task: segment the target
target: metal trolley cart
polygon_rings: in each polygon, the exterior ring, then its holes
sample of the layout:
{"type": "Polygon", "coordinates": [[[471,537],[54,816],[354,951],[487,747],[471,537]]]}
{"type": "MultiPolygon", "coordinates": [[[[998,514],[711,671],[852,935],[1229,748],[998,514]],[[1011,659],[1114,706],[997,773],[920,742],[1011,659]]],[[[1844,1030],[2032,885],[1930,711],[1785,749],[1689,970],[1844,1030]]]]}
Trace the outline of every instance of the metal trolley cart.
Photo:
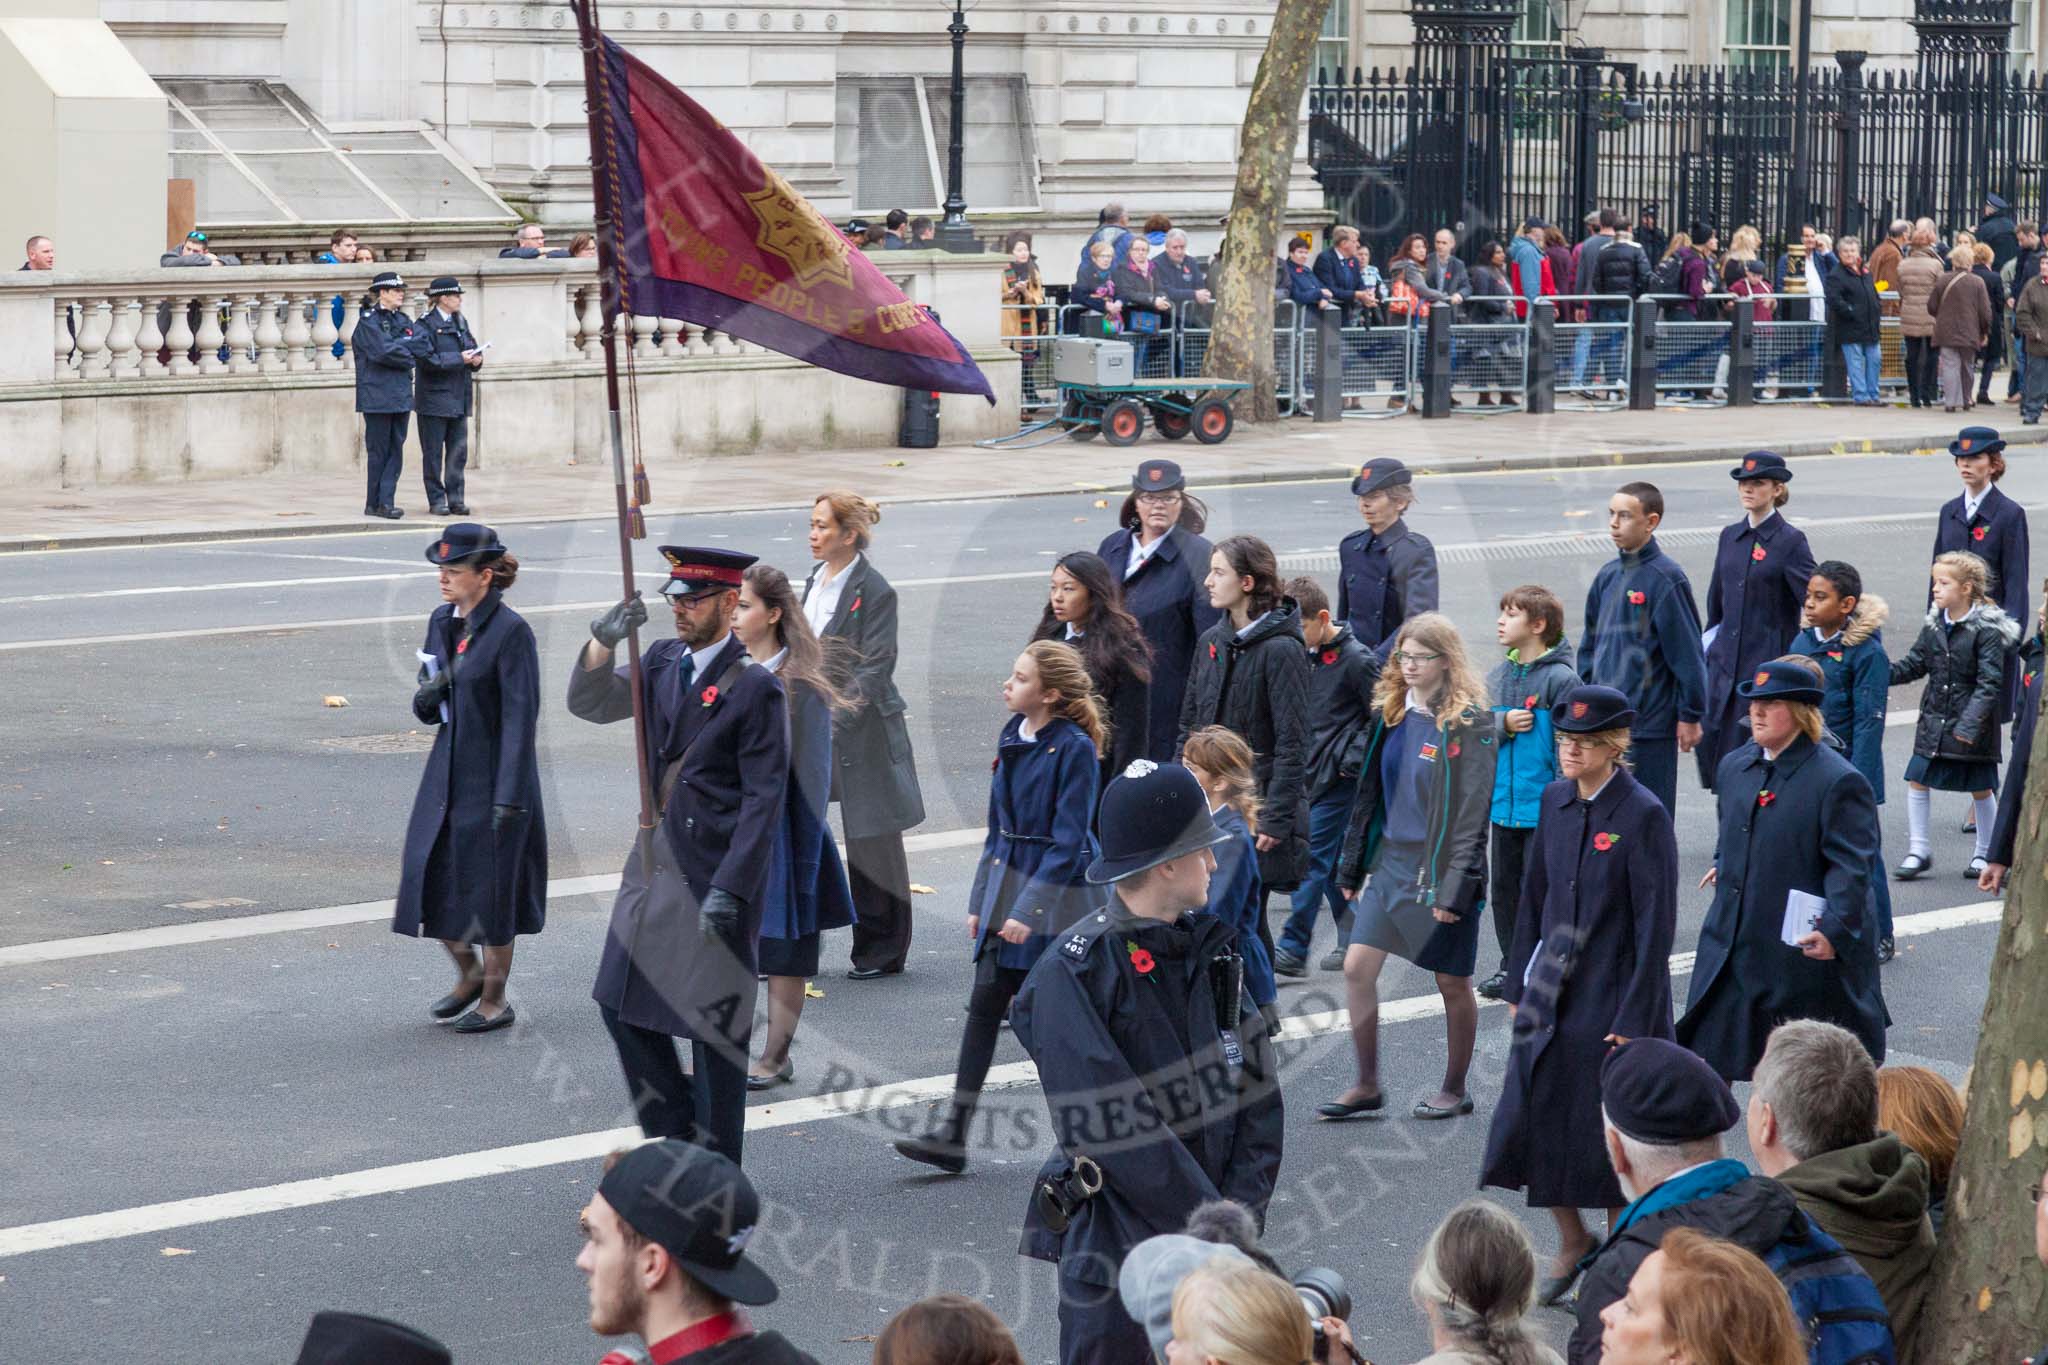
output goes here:
{"type": "Polygon", "coordinates": [[[1249,383],[1198,376],[1138,380],[1133,378],[1134,347],[1128,342],[1062,336],[1054,342],[1054,380],[1060,394],[1055,413],[1008,435],[979,442],[980,446],[999,449],[1031,448],[1061,439],[1090,440],[1099,435],[1112,446],[1135,445],[1148,422],[1163,438],[1177,441],[1192,433],[1197,441],[1214,445],[1227,439],[1235,423],[1230,404],[1238,393],[1250,390],[1249,383]]]}

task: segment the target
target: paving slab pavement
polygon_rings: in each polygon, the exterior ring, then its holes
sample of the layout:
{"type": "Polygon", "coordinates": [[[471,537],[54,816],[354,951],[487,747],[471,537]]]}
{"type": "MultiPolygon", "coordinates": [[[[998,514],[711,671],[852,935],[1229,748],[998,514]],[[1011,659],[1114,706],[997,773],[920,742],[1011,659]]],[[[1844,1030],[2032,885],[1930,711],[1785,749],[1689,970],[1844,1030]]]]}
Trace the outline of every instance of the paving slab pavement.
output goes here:
{"type": "MultiPolygon", "coordinates": [[[[648,465],[653,495],[648,516],[802,506],[824,487],[852,486],[884,503],[1057,493],[1123,486],[1140,458],[1170,454],[1198,486],[1334,476],[1370,457],[1396,454],[1420,471],[1441,473],[1666,463],[1731,457],[1761,446],[1796,455],[1943,450],[1957,429],[1972,420],[2000,426],[2013,444],[2048,441],[2048,428],[2020,426],[2016,409],[2000,404],[1966,416],[1921,410],[1791,404],[1752,407],[1479,414],[1468,409],[1438,422],[1407,416],[1319,425],[1304,419],[1240,428],[1222,445],[1165,441],[1149,434],[1133,447],[1063,440],[1016,451],[957,444],[926,450],[859,448],[655,458],[648,465]]],[[[0,511],[0,552],[418,527],[426,521],[416,446],[410,447],[399,499],[410,515],[396,523],[361,516],[361,474],[273,474],[241,478],[20,490],[0,511]]],[[[498,525],[616,515],[609,463],[469,470],[467,500],[476,518],[498,525]]]]}

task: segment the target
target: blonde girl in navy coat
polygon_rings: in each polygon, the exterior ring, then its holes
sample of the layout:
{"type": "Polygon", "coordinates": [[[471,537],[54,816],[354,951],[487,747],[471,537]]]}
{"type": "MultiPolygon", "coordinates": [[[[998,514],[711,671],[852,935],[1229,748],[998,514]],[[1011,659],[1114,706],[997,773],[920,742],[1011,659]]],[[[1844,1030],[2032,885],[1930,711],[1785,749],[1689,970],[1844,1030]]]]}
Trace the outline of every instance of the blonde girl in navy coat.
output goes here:
{"type": "Polygon", "coordinates": [[[1002,730],[992,768],[987,834],[968,909],[967,932],[974,945],[976,972],[957,1062],[954,1098],[944,1119],[922,1137],[893,1144],[901,1154],[952,1174],[965,1170],[968,1132],[1004,1017],[1030,969],[1053,939],[1096,908],[1103,897],[1087,884],[1085,874],[1098,849],[1091,829],[1097,800],[1100,754],[1109,747],[1109,729],[1082,657],[1071,645],[1053,641],[1035,641],[1019,656],[1001,691],[1011,716],[1002,730]]]}
{"type": "Polygon", "coordinates": [[[1183,750],[1182,763],[1194,775],[1206,794],[1216,826],[1233,837],[1214,848],[1218,869],[1211,875],[1207,911],[1235,927],[1238,934],[1237,949],[1245,964],[1245,987],[1265,1020],[1270,1036],[1279,1032],[1276,982],[1271,959],[1258,932],[1262,910],[1256,841],[1260,809],[1251,748],[1237,733],[1223,726],[1207,726],[1190,735],[1183,750]]]}

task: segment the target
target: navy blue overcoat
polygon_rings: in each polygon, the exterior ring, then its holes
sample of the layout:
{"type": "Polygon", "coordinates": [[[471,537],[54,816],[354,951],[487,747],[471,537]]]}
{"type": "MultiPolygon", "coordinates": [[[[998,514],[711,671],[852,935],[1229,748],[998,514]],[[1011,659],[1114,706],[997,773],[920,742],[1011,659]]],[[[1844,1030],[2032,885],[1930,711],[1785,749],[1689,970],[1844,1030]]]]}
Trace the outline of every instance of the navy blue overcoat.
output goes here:
{"type": "Polygon", "coordinates": [[[1002,731],[992,767],[987,832],[967,912],[981,917],[974,957],[993,951],[1002,967],[1028,971],[1051,940],[1100,906],[1106,894],[1086,884],[1084,873],[1098,852],[1092,831],[1099,771],[1097,754],[1085,731],[1070,721],[1055,717],[1029,740],[1019,737],[1023,718],[1013,714],[1002,731]],[[1020,945],[1004,941],[997,933],[1010,918],[1031,926],[1031,936],[1020,945]]]}
{"type": "Polygon", "coordinates": [[[1801,629],[1805,593],[1816,563],[1804,533],[1775,512],[1753,529],[1746,517],[1722,529],[1708,589],[1706,627],[1716,635],[1705,651],[1708,708],[1700,744],[1695,751],[1703,784],[1712,788],[1720,760],[1748,740],[1743,724],[1748,705],[1734,693],[1736,684],[1751,677],[1762,663],[1784,655],[1801,629]]]}
{"type": "Polygon", "coordinates": [[[1495,1113],[1482,1169],[1482,1185],[1526,1189],[1531,1207],[1616,1208],[1625,1202],[1603,1146],[1599,1074],[1613,1035],[1624,1039],[1673,1036],[1669,957],[1675,931],[1678,866],[1672,819],[1658,798],[1623,769],[1588,803],[1580,802],[1574,779],[1552,782],[1542,792],[1536,835],[1526,867],[1515,938],[1506,962],[1505,999],[1517,1006],[1502,1097],[1495,1113]]]}
{"type": "Polygon", "coordinates": [[[539,933],[544,926],[547,894],[547,847],[535,742],[539,702],[539,661],[533,629],[493,590],[468,618],[466,636],[449,603],[431,615],[422,652],[432,653],[452,676],[447,723],[421,716],[423,723],[439,724],[408,823],[392,929],[397,933],[496,946],[512,943],[515,935],[539,933]],[[524,813],[502,830],[492,829],[493,806],[516,807],[524,813]]]}
{"type": "Polygon", "coordinates": [[[1731,1082],[1750,1079],[1771,1029],[1785,1020],[1807,1018],[1834,1023],[1856,1034],[1876,1062],[1883,1062],[1889,1018],[1880,987],[1875,931],[1867,916],[1870,877],[1879,840],[1876,809],[1868,784],[1845,758],[1801,735],[1771,765],[1753,741],[1725,758],[1717,780],[1719,827],[1715,897],[1702,928],[1685,1012],[1675,1036],[1731,1082]],[[1825,897],[1826,907],[1818,925],[1836,953],[1834,961],[1815,960],[1780,939],[1790,891],[1825,897]]]}
{"type": "MultiPolygon", "coordinates": [[[[1967,551],[1985,559],[1991,571],[1991,596],[2022,628],[2031,624],[2028,525],[2024,508],[1994,485],[1987,491],[1973,516],[1965,516],[1963,497],[1959,496],[1941,506],[1933,555],[1956,550],[1967,551]]],[[[2020,689],[2018,660],[2016,655],[2008,662],[2006,703],[2000,720],[2012,721],[2020,689]]]]}
{"type": "Polygon", "coordinates": [[[1577,662],[1584,682],[1622,690],[1638,713],[1631,734],[1640,739],[1670,739],[1680,722],[1700,723],[1706,707],[1705,665],[1700,640],[1702,630],[1688,577],[1652,538],[1638,551],[1621,553],[1601,567],[1589,591],[1577,662]]]}
{"type": "MultiPolygon", "coordinates": [[[[1172,761],[1176,749],[1177,727],[1197,638],[1220,618],[1221,612],[1209,605],[1205,583],[1213,547],[1201,536],[1175,526],[1135,575],[1123,578],[1123,605],[1137,620],[1153,651],[1147,735],[1142,755],[1160,764],[1172,761]]],[[[1121,528],[1098,546],[1098,554],[1119,577],[1127,571],[1135,531],[1121,528]]]]}
{"type": "MultiPolygon", "coordinates": [[[[693,660],[687,683],[682,678],[685,647],[678,639],[657,640],[643,654],[641,676],[651,770],[658,784],[672,763],[681,762],[653,843],[654,867],[643,868],[638,840],[624,869],[592,997],[631,1025],[692,1040],[742,1045],[749,1038],[757,989],[753,951],[774,844],[782,828],[789,768],[786,700],[781,682],[771,671],[749,662],[737,638],[730,635],[709,659],[693,660]],[[742,905],[743,954],[706,938],[699,925],[698,903],[715,888],[731,893],[742,905]]],[[[614,723],[633,714],[627,666],[584,670],[580,650],[573,666],[568,701],[570,712],[597,723],[614,723]]]]}
{"type": "Polygon", "coordinates": [[[782,827],[776,839],[763,891],[760,936],[792,941],[812,933],[851,926],[856,917],[846,873],[826,819],[832,771],[832,718],[830,709],[812,688],[784,683],[790,722],[789,774],[782,827]]]}
{"type": "Polygon", "coordinates": [[[1360,529],[1344,537],[1339,546],[1339,589],[1334,618],[1348,624],[1359,640],[1384,664],[1389,656],[1395,634],[1407,618],[1439,609],[1438,559],[1432,543],[1399,519],[1383,534],[1377,536],[1369,529],[1360,529]]]}

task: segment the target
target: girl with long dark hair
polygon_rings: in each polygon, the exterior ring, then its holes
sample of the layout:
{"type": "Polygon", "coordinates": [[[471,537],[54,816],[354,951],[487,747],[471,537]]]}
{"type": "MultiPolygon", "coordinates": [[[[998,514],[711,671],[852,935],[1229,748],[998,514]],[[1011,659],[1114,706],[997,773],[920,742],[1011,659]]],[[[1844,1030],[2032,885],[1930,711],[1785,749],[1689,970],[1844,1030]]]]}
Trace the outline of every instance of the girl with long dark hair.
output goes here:
{"type": "Polygon", "coordinates": [[[1150,714],[1151,647],[1136,619],[1123,608],[1121,588],[1105,560],[1092,552],[1076,551],[1061,557],[1052,570],[1048,601],[1032,640],[1055,640],[1072,645],[1081,655],[1110,724],[1112,738],[1102,760],[1101,787],[1135,759],[1145,757],[1150,714]]]}
{"type": "Polygon", "coordinates": [[[946,1118],[922,1137],[893,1144],[906,1157],[956,1175],[966,1166],[966,1135],[990,1064],[1004,1016],[1027,974],[1053,940],[1097,906],[1098,895],[1084,877],[1098,850],[1091,827],[1096,805],[1100,753],[1108,747],[1109,732],[1080,653],[1064,643],[1037,640],[1018,657],[1001,690],[1011,715],[999,737],[989,796],[987,832],[966,919],[977,967],[956,1067],[955,1093],[946,1118]]]}
{"type": "Polygon", "coordinates": [[[765,1090],[793,1079],[790,1048],[803,1009],[805,981],[818,973],[821,932],[851,925],[855,917],[847,878],[824,814],[831,790],[833,717],[851,708],[826,675],[822,645],[810,628],[788,578],[773,566],[757,563],[745,570],[732,628],[755,661],[779,676],[788,698],[790,773],[782,825],[775,841],[761,913],[758,970],[767,985],[767,1030],[763,1052],[748,1076],[748,1089],[765,1090]]]}

